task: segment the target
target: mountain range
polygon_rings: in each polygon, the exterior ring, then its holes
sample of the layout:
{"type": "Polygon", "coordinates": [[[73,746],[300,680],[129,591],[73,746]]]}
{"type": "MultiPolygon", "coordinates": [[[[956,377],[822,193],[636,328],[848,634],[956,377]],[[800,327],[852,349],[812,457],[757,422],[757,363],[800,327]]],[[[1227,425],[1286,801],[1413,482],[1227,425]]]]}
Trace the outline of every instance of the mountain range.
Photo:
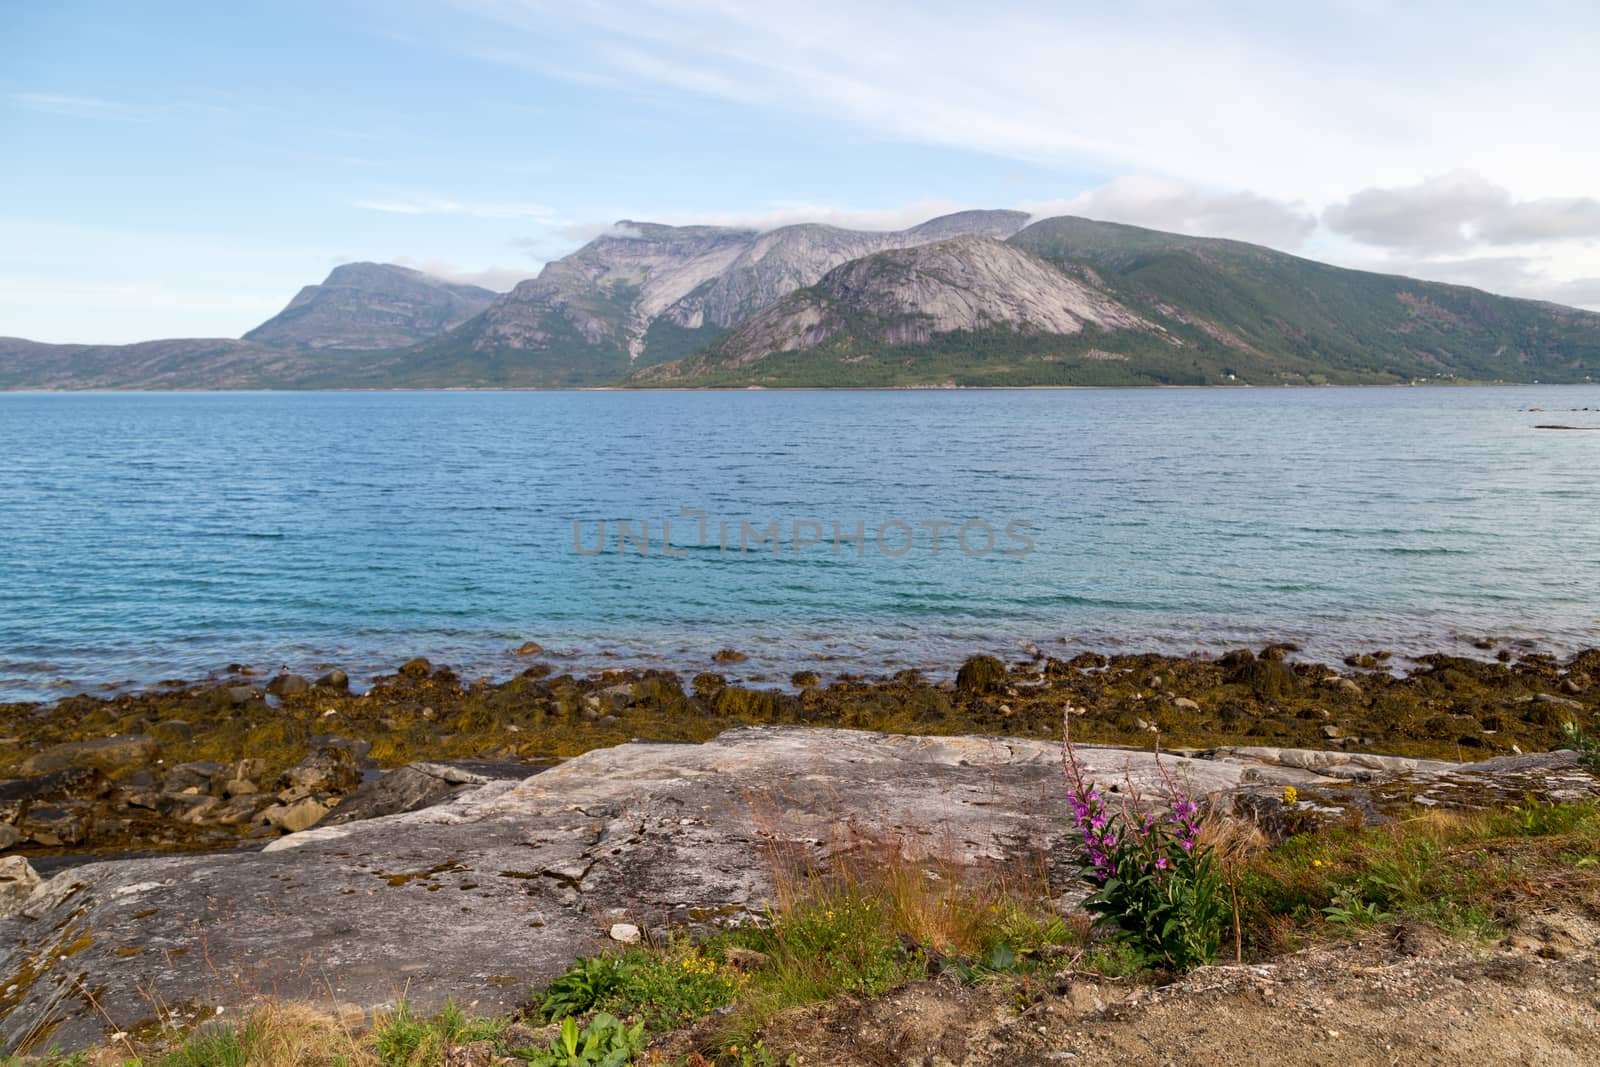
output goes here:
{"type": "Polygon", "coordinates": [[[967,211],[892,233],[807,224],[768,230],[623,221],[504,295],[390,264],[344,264],[242,338],[157,341],[128,345],[59,345],[0,337],[0,389],[450,388],[629,386],[871,386],[1320,384],[1428,381],[1588,381],[1600,374],[1600,314],[1450,285],[1340,268],[1242,242],[1186,236],[1068,216],[1034,221],[1015,211],[967,211]]]}

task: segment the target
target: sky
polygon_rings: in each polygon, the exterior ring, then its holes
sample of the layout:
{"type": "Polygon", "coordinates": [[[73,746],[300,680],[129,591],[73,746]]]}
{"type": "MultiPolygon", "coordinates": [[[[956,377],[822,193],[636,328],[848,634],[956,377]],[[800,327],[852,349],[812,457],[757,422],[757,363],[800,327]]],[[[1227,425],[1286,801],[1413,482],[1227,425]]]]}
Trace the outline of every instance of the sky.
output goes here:
{"type": "Polygon", "coordinates": [[[239,336],[342,261],[385,260],[504,290],[619,219],[774,226],[801,220],[890,229],[963,207],[1017,207],[1041,216],[1067,213],[1263,244],[1318,259],[1600,309],[1600,4],[1528,1],[1516,5],[1338,0],[1316,4],[1163,2],[1078,3],[664,0],[642,4],[506,0],[278,0],[262,3],[0,0],[0,336],[107,343],[171,336],[239,336]]]}

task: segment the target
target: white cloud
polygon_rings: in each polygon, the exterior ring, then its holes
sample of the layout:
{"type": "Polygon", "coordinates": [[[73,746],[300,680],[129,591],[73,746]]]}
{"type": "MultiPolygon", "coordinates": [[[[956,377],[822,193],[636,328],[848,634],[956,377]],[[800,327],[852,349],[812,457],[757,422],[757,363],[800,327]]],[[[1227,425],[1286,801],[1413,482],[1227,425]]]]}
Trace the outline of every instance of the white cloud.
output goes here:
{"type": "Polygon", "coordinates": [[[1600,168],[1600,141],[1580,134],[1600,124],[1591,62],[1600,8],[1532,0],[1512,10],[1365,3],[1260,6],[1222,16],[1209,5],[1176,5],[1147,0],[1111,5],[857,3],[852,0],[817,0],[800,17],[783,5],[694,0],[552,6],[539,0],[457,0],[457,6],[480,16],[500,59],[557,76],[579,71],[582,83],[690,93],[767,111],[853,125],[873,137],[975,150],[1009,158],[1117,173],[1166,174],[1204,187],[1253,189],[1268,197],[1326,204],[1368,185],[1396,184],[1459,166],[1498,175],[1522,196],[1579,196],[1600,168]]]}
{"type": "Polygon", "coordinates": [[[510,291],[519,282],[537,274],[537,269],[494,266],[479,270],[466,270],[446,261],[434,259],[415,259],[401,255],[391,261],[398,265],[407,267],[444,280],[478,286],[500,292],[510,291]]]}
{"type": "Polygon", "coordinates": [[[1075,215],[1200,236],[1224,237],[1282,248],[1298,248],[1316,228],[1316,216],[1303,204],[1278,201],[1247,191],[1204,191],[1172,179],[1144,176],[1123,176],[1106,185],[1067,199],[1025,202],[1019,206],[1038,218],[1062,215],[1075,215]]]}
{"type": "Polygon", "coordinates": [[[472,203],[440,198],[401,198],[379,199],[357,199],[352,205],[361,209],[399,215],[456,215],[487,219],[535,219],[543,221],[554,221],[558,215],[552,208],[537,204],[501,203],[472,203]]]}
{"type": "MultiPolygon", "coordinates": [[[[941,215],[968,209],[975,205],[939,200],[925,200],[896,207],[877,209],[851,209],[812,203],[774,202],[761,210],[687,213],[672,211],[661,213],[636,213],[635,221],[677,226],[703,225],[747,229],[763,232],[786,226],[811,223],[850,229],[876,231],[895,231],[911,227],[941,215]]],[[[554,231],[559,237],[576,242],[584,242],[609,234],[626,236],[630,233],[620,220],[606,222],[575,223],[559,227],[554,231]]],[[[527,247],[547,247],[545,239],[526,239],[522,244],[527,247]]]]}
{"type": "MultiPolygon", "coordinates": [[[[1395,5],[1352,0],[1323,5],[1253,5],[1247,10],[1143,0],[1114,5],[1044,5],[1004,0],[982,5],[816,0],[801,18],[781,5],[731,5],[722,0],[660,0],[555,6],[536,0],[454,0],[492,32],[497,60],[621,92],[656,101],[679,95],[718,101],[799,128],[842,124],[868,139],[959,149],[1079,175],[1123,175],[1088,191],[1023,206],[1040,214],[1072,213],[1197,234],[1245,239],[1345,263],[1400,262],[1423,276],[1493,276],[1486,264],[1497,250],[1521,257],[1521,272],[1499,277],[1525,295],[1577,300],[1600,270],[1600,205],[1593,196],[1600,140],[1581,133],[1600,127],[1600,98],[1592,88],[1594,42],[1600,35],[1600,7],[1550,0],[1528,0],[1514,9],[1434,3],[1395,5]]],[[[669,220],[765,225],[759,213],[669,220]]],[[[804,205],[782,221],[830,217],[804,205]]]]}
{"type": "Polygon", "coordinates": [[[1547,197],[1516,201],[1508,190],[1469,170],[1456,170],[1409,186],[1384,188],[1369,187],[1328,208],[1322,217],[1331,229],[1371,245],[1388,248],[1445,250],[1465,248],[1480,244],[1501,246],[1600,237],[1600,202],[1591,197],[1547,197]]]}

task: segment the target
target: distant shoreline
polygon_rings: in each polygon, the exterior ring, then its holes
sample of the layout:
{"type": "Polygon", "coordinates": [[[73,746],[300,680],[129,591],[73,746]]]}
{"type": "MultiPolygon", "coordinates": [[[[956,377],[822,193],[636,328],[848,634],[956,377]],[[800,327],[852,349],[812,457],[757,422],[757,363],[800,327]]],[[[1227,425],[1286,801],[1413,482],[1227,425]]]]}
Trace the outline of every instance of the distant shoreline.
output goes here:
{"type": "Polygon", "coordinates": [[[612,385],[557,387],[513,386],[266,388],[166,389],[127,388],[61,389],[11,389],[0,387],[0,395],[68,396],[73,395],[190,395],[426,393],[741,393],[764,392],[805,393],[1050,392],[1249,391],[1304,391],[1436,388],[1445,389],[1476,388],[1591,388],[1600,386],[1600,382],[1566,382],[1451,381],[1447,382],[1282,384],[1256,385],[1248,383],[1195,385],[995,385],[807,386],[626,386],[612,385]]]}

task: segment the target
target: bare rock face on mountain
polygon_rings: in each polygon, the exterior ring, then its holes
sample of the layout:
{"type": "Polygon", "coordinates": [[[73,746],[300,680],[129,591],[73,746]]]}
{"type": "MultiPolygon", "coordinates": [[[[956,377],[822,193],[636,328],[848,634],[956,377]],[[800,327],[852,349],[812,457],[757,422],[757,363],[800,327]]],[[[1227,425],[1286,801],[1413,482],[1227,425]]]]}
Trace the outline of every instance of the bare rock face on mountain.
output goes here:
{"type": "Polygon", "coordinates": [[[1065,216],[1027,223],[1021,212],[968,210],[890,233],[805,224],[770,230],[623,222],[502,297],[389,266],[351,263],[301,293],[285,311],[241,340],[179,339],[124,345],[46,344],[0,337],[0,389],[537,388],[670,383],[721,387],[1291,385],[1517,381],[1582,384],[1600,377],[1600,314],[1451,285],[1334,267],[1258,246],[1065,216]],[[952,245],[970,264],[882,256],[959,238],[984,239],[952,245]],[[1022,258],[1005,259],[992,243],[1002,240],[1022,258]],[[847,264],[829,288],[818,283],[847,264]]]}
{"type": "Polygon", "coordinates": [[[968,211],[936,218],[911,229],[892,232],[857,231],[812,224],[785,227],[759,235],[702,297],[692,297],[668,310],[669,315],[680,315],[684,306],[698,299],[705,321],[723,328],[731,327],[795,291],[816,283],[828,271],[849,261],[881,251],[909,247],[962,235],[985,236],[1003,239],[1020,230],[1029,221],[1026,213],[1011,211],[968,211]]]}
{"type": "Polygon", "coordinates": [[[904,231],[905,235],[913,239],[907,245],[944,240],[960,236],[982,236],[1004,241],[1027,226],[1031,217],[1025,212],[1010,210],[970,210],[937,217],[904,231]]]}
{"type": "Polygon", "coordinates": [[[572,255],[548,264],[538,278],[523,283],[455,335],[473,351],[591,351],[601,365],[626,367],[681,356],[712,341],[716,335],[848,261],[880,251],[917,245],[960,234],[1006,237],[1024,227],[1028,216],[1014,211],[969,211],[941,217],[907,230],[886,232],[852,230],[817,224],[794,225],[766,232],[709,226],[674,227],[625,220],[572,255]]]}
{"type": "Polygon", "coordinates": [[[754,231],[710,226],[675,227],[624,220],[577,252],[547,265],[537,278],[521,283],[461,333],[474,351],[510,349],[533,350],[586,346],[634,357],[643,351],[646,331],[654,318],[685,295],[713,281],[756,236],[754,231]]]}
{"type": "Polygon", "coordinates": [[[338,266],[321,285],[305,286],[281,313],[244,335],[246,340],[281,348],[367,350],[402,347],[437,336],[488,308],[499,295],[485,288],[450,282],[397,265],[362,262],[338,266]]]}
{"type": "Polygon", "coordinates": [[[703,294],[691,295],[673,306],[667,313],[685,324],[700,321],[727,328],[794,291],[812,284],[832,266],[891,247],[903,234],[872,233],[814,224],[788,226],[758,235],[703,294]]]}
{"type": "Polygon", "coordinates": [[[795,293],[740,325],[713,348],[707,362],[720,367],[746,366],[774,353],[812,349],[844,335],[891,345],[923,344],[938,334],[1000,328],[1018,332],[1070,336],[1091,325],[1103,330],[1155,328],[1110,296],[1028,254],[992,238],[967,236],[853,260],[829,273],[816,286],[795,293]]]}

